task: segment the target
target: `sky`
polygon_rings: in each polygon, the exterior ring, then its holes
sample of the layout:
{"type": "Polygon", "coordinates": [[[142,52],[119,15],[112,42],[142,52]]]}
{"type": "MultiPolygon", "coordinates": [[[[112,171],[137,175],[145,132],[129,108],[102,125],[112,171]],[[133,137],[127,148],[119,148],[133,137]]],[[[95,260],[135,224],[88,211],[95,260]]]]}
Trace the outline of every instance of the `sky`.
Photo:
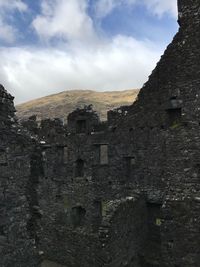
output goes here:
{"type": "Polygon", "coordinates": [[[112,90],[121,90],[142,87],[168,44],[172,39],[178,28],[177,19],[177,0],[171,0],[0,0],[0,82],[14,96],[16,104],[36,98],[66,90],[79,89],[88,89],[101,91],[112,90]]]}

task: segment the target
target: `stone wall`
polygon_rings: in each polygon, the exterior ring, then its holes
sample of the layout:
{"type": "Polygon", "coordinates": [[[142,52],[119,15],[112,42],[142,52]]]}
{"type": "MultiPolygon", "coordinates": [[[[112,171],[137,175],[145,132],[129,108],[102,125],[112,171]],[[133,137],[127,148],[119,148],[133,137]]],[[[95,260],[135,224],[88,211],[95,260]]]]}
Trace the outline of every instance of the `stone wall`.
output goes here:
{"type": "Polygon", "coordinates": [[[0,224],[0,260],[1,258],[0,266],[5,267],[15,266],[18,267],[26,267],[28,262],[31,266],[38,266],[39,263],[35,246],[35,241],[31,236],[27,228],[28,221],[31,215],[30,213],[29,204],[27,200],[27,185],[30,178],[30,157],[32,149],[34,145],[26,134],[22,133],[16,122],[14,115],[13,97],[11,97],[1,85],[0,87],[0,107],[1,111],[0,134],[0,204],[0,211],[1,215],[0,224]]]}
{"type": "Polygon", "coordinates": [[[0,223],[0,253],[2,260],[2,266],[39,266],[41,260],[53,262],[69,267],[120,267],[124,266],[135,267],[197,267],[199,263],[199,253],[200,237],[199,233],[200,185],[199,181],[200,173],[200,131],[200,100],[199,96],[200,84],[200,38],[199,17],[200,4],[198,0],[179,0],[179,31],[150,76],[148,81],[141,90],[137,101],[129,107],[124,107],[108,112],[108,122],[102,123],[91,106],[76,110],[69,115],[67,125],[63,125],[62,120],[44,120],[38,125],[35,116],[18,126],[14,115],[13,98],[2,88],[0,88],[1,116],[0,162],[1,166],[0,189],[2,219],[0,223]]]}
{"type": "Polygon", "coordinates": [[[104,215],[100,229],[100,238],[102,243],[103,251],[103,256],[104,260],[107,259],[105,266],[113,267],[124,266],[137,267],[141,266],[141,262],[143,253],[145,248],[145,240],[148,233],[147,214],[147,210],[144,199],[141,198],[136,195],[133,197],[129,197],[122,199],[108,202],[106,212],[104,215]]]}

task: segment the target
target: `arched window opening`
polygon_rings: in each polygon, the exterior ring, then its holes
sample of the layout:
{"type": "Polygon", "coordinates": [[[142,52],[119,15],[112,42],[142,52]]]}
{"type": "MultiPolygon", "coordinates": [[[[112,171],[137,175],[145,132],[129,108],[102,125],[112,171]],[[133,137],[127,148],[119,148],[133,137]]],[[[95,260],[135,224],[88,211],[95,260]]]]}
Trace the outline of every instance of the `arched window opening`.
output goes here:
{"type": "Polygon", "coordinates": [[[179,124],[181,122],[182,110],[181,108],[176,108],[172,109],[168,109],[167,111],[168,115],[169,125],[172,126],[179,124]]]}
{"type": "Polygon", "coordinates": [[[174,126],[174,127],[180,124],[181,123],[182,111],[182,100],[180,100],[175,96],[170,98],[169,105],[167,109],[168,119],[169,126],[174,126]]]}

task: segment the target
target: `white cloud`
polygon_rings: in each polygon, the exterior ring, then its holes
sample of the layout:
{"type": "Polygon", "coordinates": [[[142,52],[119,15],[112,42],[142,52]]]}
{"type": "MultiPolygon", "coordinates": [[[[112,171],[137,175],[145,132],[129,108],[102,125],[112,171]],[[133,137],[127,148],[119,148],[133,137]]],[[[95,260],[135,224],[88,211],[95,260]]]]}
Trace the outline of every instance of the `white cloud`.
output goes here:
{"type": "Polygon", "coordinates": [[[147,41],[143,42],[138,41],[130,37],[121,36],[117,36],[109,43],[103,43],[96,49],[91,49],[76,47],[70,48],[70,52],[67,50],[39,49],[28,48],[24,49],[20,48],[5,48],[0,50],[0,55],[1,59],[0,64],[2,82],[16,97],[16,102],[21,102],[26,100],[69,89],[85,89],[108,90],[120,90],[130,88],[139,88],[144,83],[159,57],[160,51],[147,41]]]}
{"type": "Polygon", "coordinates": [[[0,8],[3,8],[8,10],[12,10],[16,9],[21,12],[23,12],[27,10],[27,5],[21,0],[0,0],[0,8]]]}
{"type": "Polygon", "coordinates": [[[98,2],[97,0],[95,7],[96,15],[98,18],[102,18],[107,16],[109,14],[117,7],[121,5],[123,0],[117,0],[119,1],[113,0],[99,0],[98,2]]]}
{"type": "Polygon", "coordinates": [[[14,43],[15,40],[18,32],[14,25],[12,25],[7,22],[7,18],[12,12],[16,10],[20,12],[24,12],[28,10],[28,8],[26,4],[23,1],[19,0],[0,0],[0,40],[2,40],[8,43],[14,43]]]}
{"type": "Polygon", "coordinates": [[[164,13],[166,13],[170,14],[175,17],[177,17],[177,0],[143,0],[146,6],[150,11],[152,13],[159,16],[163,16],[164,13]]]}
{"type": "Polygon", "coordinates": [[[116,7],[120,7],[122,5],[132,5],[130,6],[144,5],[149,11],[151,13],[158,16],[163,16],[163,14],[167,13],[175,17],[177,17],[177,0],[97,0],[95,8],[97,17],[102,18],[106,16],[113,11],[116,7]]]}
{"type": "Polygon", "coordinates": [[[69,1],[63,0],[42,0],[41,5],[41,14],[37,16],[34,20],[32,24],[37,33],[41,38],[46,39],[50,39],[56,37],[66,40],[79,40],[83,41],[88,40],[92,40],[95,36],[95,32],[93,28],[93,22],[91,18],[87,14],[87,0],[67,0],[69,1]]]}
{"type": "MultiPolygon", "coordinates": [[[[153,44],[146,40],[140,41],[131,37],[120,35],[106,39],[102,36],[98,36],[92,20],[88,13],[88,0],[41,0],[41,13],[36,16],[32,24],[36,32],[41,39],[47,41],[47,46],[35,47],[37,46],[9,48],[4,47],[0,48],[0,81],[16,98],[16,103],[58,92],[65,90],[75,89],[120,90],[130,88],[140,88],[145,81],[158,60],[163,49],[158,45],[153,44]],[[56,47],[51,47],[51,42],[48,43],[53,38],[57,43],[56,47]]],[[[11,11],[16,10],[23,12],[27,10],[22,1],[5,1],[0,0],[0,7],[3,7],[0,12],[0,36],[9,42],[13,42],[16,34],[16,29],[5,23],[1,16],[1,11],[6,9],[11,11]],[[13,3],[12,8],[9,3],[13,3]]],[[[114,7],[116,3],[134,4],[137,0],[107,0],[100,0],[102,6],[99,12],[99,18],[108,14],[114,7]],[[105,12],[104,8],[107,2],[108,6],[105,12]]],[[[162,15],[163,10],[167,10],[166,6],[158,6],[154,0],[139,0],[142,1],[151,1],[151,5],[146,3],[146,7],[157,15],[162,15]]]]}
{"type": "Polygon", "coordinates": [[[15,28],[10,25],[7,24],[2,21],[1,16],[0,18],[0,40],[2,40],[8,43],[13,43],[15,40],[16,31],[15,28]]]}

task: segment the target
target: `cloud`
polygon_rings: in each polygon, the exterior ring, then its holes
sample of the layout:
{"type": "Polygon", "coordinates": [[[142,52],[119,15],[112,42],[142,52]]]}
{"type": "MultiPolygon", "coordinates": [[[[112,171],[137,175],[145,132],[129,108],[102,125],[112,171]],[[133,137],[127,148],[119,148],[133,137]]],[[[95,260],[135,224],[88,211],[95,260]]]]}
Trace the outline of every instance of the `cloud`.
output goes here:
{"type": "Polygon", "coordinates": [[[56,37],[61,39],[68,40],[78,40],[83,41],[87,40],[91,40],[95,37],[95,32],[93,27],[93,23],[92,19],[88,16],[87,11],[87,0],[67,0],[69,1],[63,0],[42,0],[41,5],[41,14],[37,15],[32,24],[37,34],[43,39],[51,39],[56,37]]]}
{"type": "Polygon", "coordinates": [[[96,49],[87,49],[87,47],[71,47],[70,50],[43,49],[23,48],[5,48],[0,50],[1,63],[0,61],[1,77],[2,81],[6,86],[16,97],[16,102],[21,102],[26,100],[69,89],[95,89],[100,91],[105,90],[120,90],[130,88],[139,88],[144,83],[159,57],[161,52],[148,41],[141,42],[131,37],[127,37],[118,35],[111,42],[103,43],[96,49]]]}
{"type": "Polygon", "coordinates": [[[27,5],[21,0],[11,0],[7,1],[3,0],[0,0],[0,8],[3,8],[8,10],[12,10],[16,9],[21,12],[23,12],[27,10],[27,5]]]}
{"type": "Polygon", "coordinates": [[[20,0],[9,0],[11,1],[0,0],[0,40],[11,44],[12,42],[13,44],[16,39],[18,31],[14,25],[9,23],[7,20],[7,19],[14,11],[23,12],[27,11],[28,9],[27,5],[22,1],[20,0]]]}
{"type": "Polygon", "coordinates": [[[16,33],[16,29],[12,26],[8,24],[4,23],[4,22],[1,18],[0,16],[0,40],[2,40],[6,42],[7,43],[13,43],[15,40],[16,33]]]}
{"type": "Polygon", "coordinates": [[[173,17],[177,17],[177,0],[143,0],[143,1],[146,6],[150,11],[151,13],[155,15],[162,16],[166,13],[167,13],[173,16],[173,17]]]}
{"type": "MultiPolygon", "coordinates": [[[[35,31],[42,42],[19,47],[0,47],[0,81],[16,98],[16,104],[31,99],[66,90],[75,89],[93,89],[101,91],[106,90],[120,90],[130,88],[140,88],[147,79],[159,58],[163,50],[160,44],[154,44],[147,40],[138,40],[132,37],[121,34],[110,37],[103,33],[100,35],[92,18],[94,14],[90,16],[88,9],[89,0],[40,0],[41,8],[40,12],[36,14],[30,28],[35,31]]],[[[0,36],[9,43],[14,42],[18,30],[12,25],[8,24],[5,19],[5,15],[15,11],[26,12],[28,8],[23,1],[5,1],[0,0],[0,36]]],[[[95,6],[100,19],[105,16],[115,8],[117,4],[134,5],[138,0],[98,0],[99,7],[95,6]],[[107,5],[106,9],[103,8],[107,5]]],[[[139,0],[146,4],[146,7],[159,17],[163,11],[168,9],[165,5],[160,6],[153,0],[139,0]],[[146,2],[151,1],[152,6],[146,2]]]]}
{"type": "Polygon", "coordinates": [[[96,2],[95,9],[96,16],[99,18],[101,18],[105,17],[111,13],[116,7],[120,6],[123,2],[123,0],[115,1],[117,0],[100,0],[96,2]]]}
{"type": "Polygon", "coordinates": [[[152,14],[160,17],[167,13],[175,17],[177,17],[177,1],[175,0],[99,0],[96,2],[95,9],[97,18],[101,18],[105,17],[111,13],[114,9],[123,5],[134,6],[142,5],[146,7],[149,11],[152,14]]]}

